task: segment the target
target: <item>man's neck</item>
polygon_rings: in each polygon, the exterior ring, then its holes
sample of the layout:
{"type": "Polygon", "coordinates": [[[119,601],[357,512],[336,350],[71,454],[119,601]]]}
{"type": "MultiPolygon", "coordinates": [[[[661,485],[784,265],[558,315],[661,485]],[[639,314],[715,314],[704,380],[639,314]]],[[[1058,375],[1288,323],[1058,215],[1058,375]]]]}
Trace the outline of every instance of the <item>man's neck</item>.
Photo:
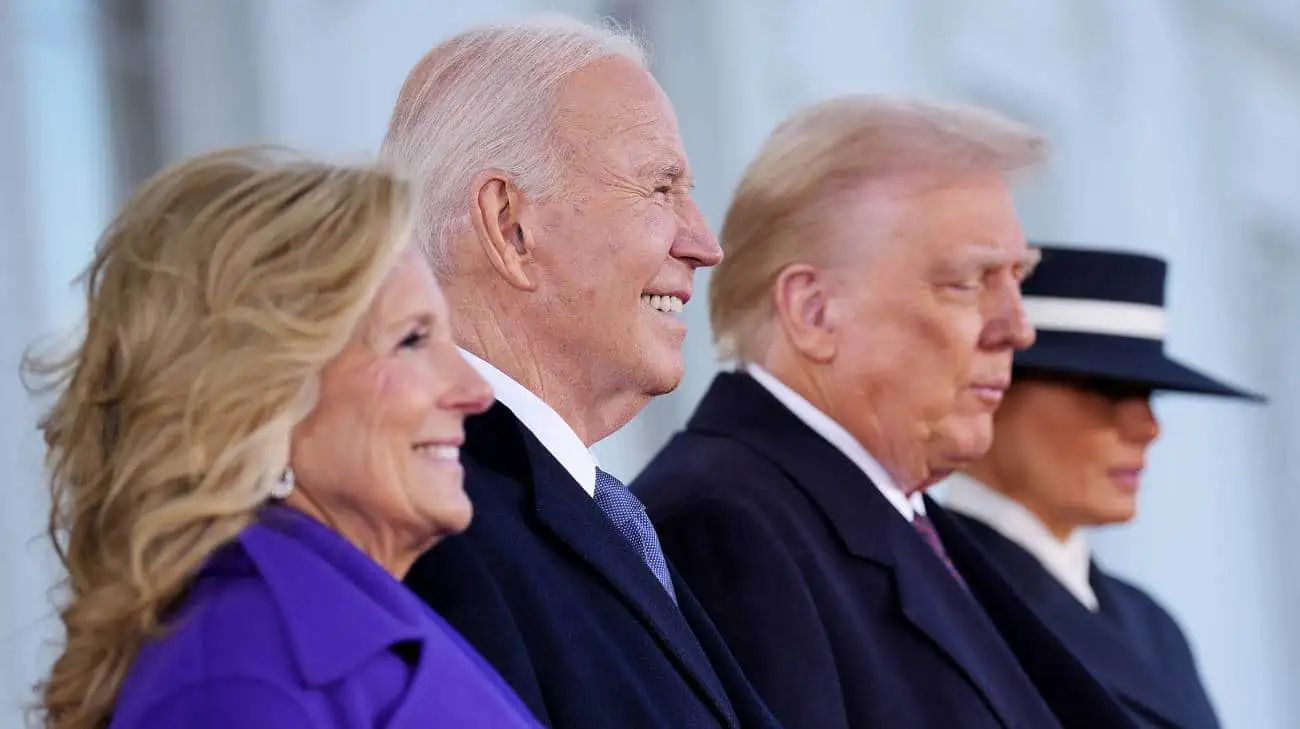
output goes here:
{"type": "Polygon", "coordinates": [[[532,340],[523,332],[513,333],[496,326],[475,325],[467,316],[458,319],[454,338],[459,346],[492,365],[538,397],[567,423],[586,446],[590,447],[627,423],[644,407],[649,398],[610,391],[582,374],[587,370],[584,362],[561,366],[543,343],[532,340]]]}
{"type": "Polygon", "coordinates": [[[928,475],[928,468],[921,469],[917,461],[920,455],[903,452],[892,446],[898,443],[884,437],[878,424],[872,424],[865,418],[850,418],[845,411],[850,408],[858,410],[865,406],[846,398],[833,396],[834,391],[814,369],[801,362],[778,356],[772,356],[762,366],[820,411],[841,425],[889,474],[897,488],[909,497],[934,483],[929,478],[916,476],[922,471],[928,475]],[[860,426],[868,428],[870,432],[861,432],[860,426]]]}

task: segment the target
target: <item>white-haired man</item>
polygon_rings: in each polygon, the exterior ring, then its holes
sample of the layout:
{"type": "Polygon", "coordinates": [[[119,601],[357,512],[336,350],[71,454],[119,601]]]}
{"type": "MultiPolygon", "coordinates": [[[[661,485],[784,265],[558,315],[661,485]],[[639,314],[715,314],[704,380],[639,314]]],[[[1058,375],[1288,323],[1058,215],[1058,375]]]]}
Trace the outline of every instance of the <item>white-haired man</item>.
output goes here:
{"type": "Polygon", "coordinates": [[[669,556],[679,565],[764,700],[788,729],[986,729],[1131,726],[1120,708],[1028,611],[932,503],[921,496],[924,488],[985,452],[991,439],[991,417],[1011,376],[1012,353],[1034,340],[1019,297],[1020,283],[1036,263],[1036,252],[1025,245],[1007,178],[1041,159],[1044,140],[1020,125],[983,110],[852,95],[803,108],[776,129],[748,168],[726,217],[721,240],[726,257],[710,284],[710,311],[716,339],[741,370],[719,375],[689,422],[632,486],[650,510],[669,556]]]}
{"type": "Polygon", "coordinates": [[[682,375],[683,325],[675,315],[690,298],[694,270],[716,264],[722,253],[690,196],[691,180],[672,106],[647,69],[642,49],[628,36],[564,20],[490,26],[462,33],[435,48],[414,68],[400,94],[385,145],[386,155],[420,182],[423,196],[416,235],[427,250],[454,312],[453,331],[466,356],[494,386],[498,405],[468,422],[461,456],[476,517],[465,535],[447,540],[415,564],[406,583],[455,626],[498,669],[542,722],[558,729],[776,726],[692,595],[667,564],[643,507],[620,481],[599,469],[588,448],[629,421],[654,396],[674,390],[682,375]]]}

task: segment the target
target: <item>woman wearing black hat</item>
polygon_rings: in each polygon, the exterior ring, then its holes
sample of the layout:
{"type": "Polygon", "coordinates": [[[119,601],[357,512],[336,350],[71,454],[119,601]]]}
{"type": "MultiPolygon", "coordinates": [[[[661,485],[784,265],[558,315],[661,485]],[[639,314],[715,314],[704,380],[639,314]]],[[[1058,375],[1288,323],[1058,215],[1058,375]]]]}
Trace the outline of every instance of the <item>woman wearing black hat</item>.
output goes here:
{"type": "Polygon", "coordinates": [[[1222,384],[1166,357],[1163,351],[1165,262],[1150,256],[1043,246],[1043,263],[1023,287],[1026,313],[1039,334],[1033,347],[1016,355],[1013,382],[995,416],[995,442],[985,457],[948,481],[946,504],[999,566],[1017,593],[1102,682],[1115,692],[1141,725],[1166,729],[1217,729],[1219,724],[1199,677],[1188,642],[1173,618],[1145,592],[1097,569],[1079,528],[1127,522],[1135,516],[1137,492],[1148,449],[1160,432],[1149,401],[1154,390],[1190,392],[1262,401],[1260,397],[1222,384]]]}

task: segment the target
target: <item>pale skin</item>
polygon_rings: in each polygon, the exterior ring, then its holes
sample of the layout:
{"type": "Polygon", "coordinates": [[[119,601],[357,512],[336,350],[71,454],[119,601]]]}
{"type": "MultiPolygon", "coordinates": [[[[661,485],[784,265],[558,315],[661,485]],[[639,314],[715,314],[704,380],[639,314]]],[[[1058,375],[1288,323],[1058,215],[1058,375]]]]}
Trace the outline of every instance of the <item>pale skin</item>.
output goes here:
{"type": "Polygon", "coordinates": [[[292,433],[290,462],[298,485],[285,502],[333,528],[400,581],[418,556],[445,536],[465,530],[473,511],[465,491],[458,450],[464,441],[463,419],[486,410],[494,399],[489,385],[468,365],[452,343],[449,308],[431,270],[416,248],[409,248],[391,272],[344,350],[322,370],[318,404],[292,433]]]}
{"type": "Polygon", "coordinates": [[[1078,528],[1128,522],[1136,515],[1140,481],[1149,448],[1159,436],[1160,426],[1150,404],[1150,391],[1121,384],[1035,377],[1015,382],[995,416],[997,435],[989,452],[967,469],[971,476],[1021,503],[1059,539],[1065,542],[1078,528]]]}
{"type": "Polygon", "coordinates": [[[692,182],[672,105],[650,74],[624,59],[605,59],[577,71],[565,81],[558,103],[558,125],[570,152],[563,193],[545,201],[532,200],[505,171],[485,170],[474,179],[469,195],[471,227],[453,246],[457,276],[446,284],[449,298],[456,303],[455,338],[461,346],[496,366],[552,406],[588,447],[623,426],[655,396],[675,389],[684,370],[681,348],[686,328],[676,314],[655,309],[647,297],[676,297],[683,305],[690,300],[695,270],[717,264],[723,254],[690,194],[692,182]]]}
{"type": "Polygon", "coordinates": [[[791,265],[780,273],[771,293],[776,315],[767,350],[758,362],[847,430],[877,459],[906,494],[923,489],[981,456],[992,441],[992,416],[1010,382],[1013,352],[1031,345],[1034,337],[1021,303],[1020,283],[1036,264],[1040,254],[1027,246],[1003,175],[988,173],[945,179],[886,180],[865,184],[833,205],[836,217],[818,240],[825,254],[813,262],[791,265]]]}

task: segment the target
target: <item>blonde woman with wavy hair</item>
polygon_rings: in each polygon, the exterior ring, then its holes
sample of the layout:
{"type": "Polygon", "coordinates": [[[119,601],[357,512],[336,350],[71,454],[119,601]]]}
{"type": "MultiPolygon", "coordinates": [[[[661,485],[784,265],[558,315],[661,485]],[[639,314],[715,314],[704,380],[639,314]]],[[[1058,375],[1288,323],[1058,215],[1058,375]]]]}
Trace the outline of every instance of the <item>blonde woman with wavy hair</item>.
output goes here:
{"type": "Polygon", "coordinates": [[[41,423],[48,446],[52,503],[49,532],[67,573],[63,650],[42,686],[37,708],[45,729],[260,727],[536,727],[513,693],[457,634],[399,583],[418,553],[466,527],[471,515],[458,456],[464,417],[487,409],[493,394],[451,345],[447,305],[430,270],[409,242],[409,187],[381,170],[281,160],[261,150],[236,150],[200,156],[158,173],[135,193],[105,232],[84,277],[87,319],[80,345],[64,360],[27,362],[27,372],[43,376],[58,396],[41,423]]]}

